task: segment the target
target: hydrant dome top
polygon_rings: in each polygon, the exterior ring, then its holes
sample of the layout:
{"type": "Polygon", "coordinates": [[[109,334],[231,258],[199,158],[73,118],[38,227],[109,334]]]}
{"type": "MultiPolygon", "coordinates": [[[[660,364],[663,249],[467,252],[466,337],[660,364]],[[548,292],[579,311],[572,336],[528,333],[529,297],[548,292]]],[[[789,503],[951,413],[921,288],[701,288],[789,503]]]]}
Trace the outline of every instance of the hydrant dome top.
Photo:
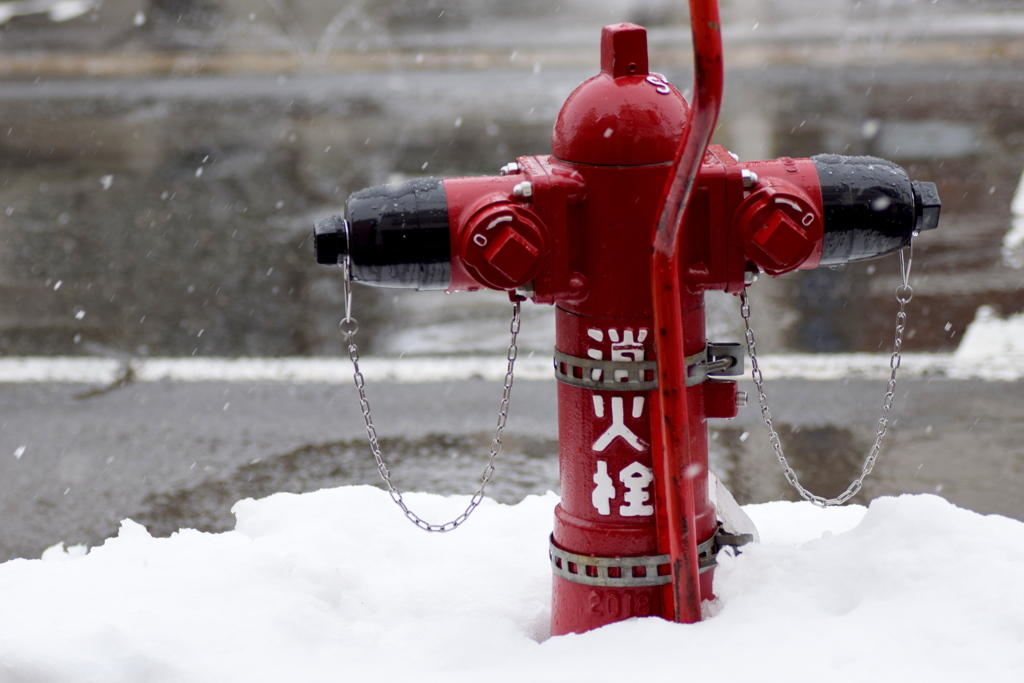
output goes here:
{"type": "Polygon", "coordinates": [[[674,161],[687,116],[688,106],[681,94],[660,75],[649,73],[646,30],[633,24],[618,24],[604,27],[601,42],[601,73],[580,85],[565,102],[556,121],[552,137],[552,152],[555,157],[567,162],[592,165],[648,165],[674,161]]]}

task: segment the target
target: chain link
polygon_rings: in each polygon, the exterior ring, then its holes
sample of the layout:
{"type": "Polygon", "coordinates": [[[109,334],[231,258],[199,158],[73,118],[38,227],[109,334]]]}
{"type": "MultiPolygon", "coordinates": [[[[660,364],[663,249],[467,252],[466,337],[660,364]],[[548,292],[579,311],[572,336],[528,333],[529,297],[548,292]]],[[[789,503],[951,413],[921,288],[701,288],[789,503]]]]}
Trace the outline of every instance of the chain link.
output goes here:
{"type": "Polygon", "coordinates": [[[371,409],[365,392],[365,379],[359,364],[359,351],[354,339],[359,324],[351,315],[351,290],[348,258],[345,267],[345,286],[346,314],[339,324],[339,328],[348,348],[348,352],[354,368],[354,382],[359,394],[359,401],[371,450],[382,478],[392,499],[402,510],[407,518],[418,527],[426,531],[443,533],[454,530],[464,523],[484,499],[485,488],[493,476],[496,460],[502,444],[502,436],[506,425],[509,405],[514,378],[514,365],[518,354],[517,339],[520,327],[520,316],[521,302],[518,298],[513,301],[513,310],[510,328],[511,339],[506,358],[507,365],[497,423],[491,445],[489,459],[482,473],[480,486],[472,496],[467,508],[456,518],[443,524],[435,524],[428,522],[409,509],[400,490],[392,483],[390,470],[384,460],[371,414],[371,409]]]}
{"type": "Polygon", "coordinates": [[[877,423],[874,443],[866,456],[859,476],[836,498],[827,498],[813,494],[800,483],[798,476],[785,457],[780,439],[774,427],[763,385],[763,376],[756,356],[754,335],[750,325],[750,308],[746,286],[741,293],[741,315],[744,321],[746,343],[751,362],[751,376],[756,388],[762,418],[769,431],[769,441],[788,481],[804,499],[819,507],[842,505],[859,492],[866,478],[871,472],[878,457],[883,439],[889,426],[888,416],[891,410],[895,392],[897,373],[901,363],[901,350],[906,321],[905,307],[913,295],[913,288],[908,284],[912,257],[911,248],[907,247],[906,251],[900,251],[902,282],[894,292],[899,305],[896,321],[893,351],[890,357],[890,374],[883,403],[881,416],[877,423]]]}

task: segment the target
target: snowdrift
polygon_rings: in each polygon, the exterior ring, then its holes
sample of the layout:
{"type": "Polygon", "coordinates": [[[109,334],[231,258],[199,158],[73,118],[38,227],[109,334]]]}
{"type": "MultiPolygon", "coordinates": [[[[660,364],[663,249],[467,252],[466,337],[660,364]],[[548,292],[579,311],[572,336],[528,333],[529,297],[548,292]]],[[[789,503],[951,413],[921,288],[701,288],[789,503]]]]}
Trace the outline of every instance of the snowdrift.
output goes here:
{"type": "MultiPolygon", "coordinates": [[[[125,519],[117,536],[92,549],[55,546],[39,560],[16,560],[0,565],[0,681],[208,682],[301,681],[630,681],[635,680],[802,681],[824,677],[832,681],[1024,681],[1024,523],[956,508],[939,497],[925,495],[877,499],[867,508],[818,509],[805,502],[746,506],[763,539],[737,557],[721,557],[712,617],[696,625],[679,625],[652,618],[631,620],[582,635],[548,638],[550,577],[546,547],[556,496],[531,497],[512,507],[486,500],[469,523],[451,534],[426,534],[408,523],[383,491],[365,485],[237,502],[235,530],[215,535],[185,529],[168,538],[153,538],[142,526],[125,519]]],[[[448,519],[463,509],[466,499],[409,493],[407,502],[427,517],[448,519]]]]}

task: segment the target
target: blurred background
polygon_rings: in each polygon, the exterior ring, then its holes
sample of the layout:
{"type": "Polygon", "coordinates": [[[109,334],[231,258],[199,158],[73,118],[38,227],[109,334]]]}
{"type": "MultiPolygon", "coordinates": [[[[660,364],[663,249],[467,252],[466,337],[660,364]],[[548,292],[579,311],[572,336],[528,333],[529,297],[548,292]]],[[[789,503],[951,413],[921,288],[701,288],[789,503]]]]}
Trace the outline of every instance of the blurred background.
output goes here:
{"type": "MultiPolygon", "coordinates": [[[[126,360],[153,357],[344,357],[336,326],[342,312],[339,272],[315,265],[310,237],[314,219],[339,211],[351,191],[405,177],[491,174],[518,156],[548,153],[554,117],[570,91],[597,71],[600,28],[628,20],[648,27],[652,66],[687,94],[692,79],[688,18],[681,0],[0,0],[0,358],[76,356],[126,360]]],[[[1024,311],[1024,189],[1015,203],[1024,160],[1024,6],[1011,0],[722,0],[727,90],[715,140],[746,160],[827,153],[878,155],[902,164],[914,179],[936,182],[944,204],[940,228],[916,240],[906,352],[954,352],[980,308],[1004,318],[1024,311]]],[[[83,401],[81,389],[6,387],[0,435],[6,518],[53,521],[4,545],[6,554],[30,554],[58,533],[95,542],[125,514],[168,532],[183,523],[213,529],[231,523],[226,508],[239,497],[372,478],[372,468],[329,476],[315,465],[368,455],[338,441],[316,450],[309,435],[263,440],[210,423],[152,436],[138,424],[185,409],[83,401]],[[114,453],[135,457],[151,437],[157,451],[189,471],[154,476],[137,494],[107,488],[114,453]],[[95,503],[69,501],[90,486],[104,496],[102,524],[67,532],[95,503]],[[60,482],[22,472],[40,449],[60,482]],[[121,428],[95,426],[130,409],[137,422],[121,428]],[[84,446],[74,419],[101,434],[84,446]],[[189,439],[206,430],[201,458],[189,439]]],[[[809,271],[757,283],[752,296],[759,351],[766,353],[887,352],[891,344],[899,266],[895,257],[834,270],[809,271]]],[[[359,288],[355,303],[363,353],[378,356],[502,354],[507,343],[508,300],[498,294],[395,293],[359,288]]],[[[841,460],[855,469],[871,439],[883,386],[866,401],[865,434],[832,424],[801,427],[801,415],[782,425],[797,449],[818,453],[822,472],[841,460]]],[[[1003,432],[999,459],[977,476],[966,504],[1021,517],[1024,462],[1018,432],[1003,432]]],[[[491,401],[483,424],[477,419],[469,437],[430,434],[430,426],[408,427],[397,449],[431,459],[411,480],[471,491],[474,466],[464,487],[431,471],[464,450],[463,437],[486,450],[491,401]]],[[[746,425],[737,423],[716,430],[721,469],[733,475],[741,503],[793,495],[780,486],[757,486],[746,425]]],[[[557,486],[553,431],[540,418],[521,441],[523,483],[503,499],[557,486]]],[[[525,306],[521,349],[549,356],[554,339],[550,307],[525,306]]],[[[743,329],[733,297],[709,300],[709,332],[715,341],[741,341],[743,329]]],[[[942,448],[934,419],[921,417],[919,448],[950,463],[981,448],[970,439],[942,448]]],[[[916,461],[867,494],[904,490],[941,490],[960,470],[910,485],[916,461]]],[[[1012,411],[1000,418],[1004,428],[1016,422],[1010,398],[974,397],[1012,411]]],[[[929,409],[949,408],[949,423],[973,413],[933,397],[929,409]]],[[[250,413],[246,429],[274,423],[273,411],[250,413]]],[[[860,417],[860,394],[853,391],[838,412],[860,417]]],[[[357,415],[346,430],[361,445],[357,415]]]]}
{"type": "MultiPolygon", "coordinates": [[[[624,19],[649,27],[653,65],[685,92],[691,79],[685,2],[674,0],[588,0],[500,2],[496,0],[20,0],[0,5],[0,354],[248,356],[334,355],[343,351],[335,327],[340,308],[337,272],[314,265],[309,236],[313,219],[339,210],[351,191],[404,176],[490,174],[515,157],[550,152],[550,130],[561,103],[577,84],[596,72],[600,27],[624,19]]],[[[728,88],[716,140],[746,160],[821,153],[872,154],[895,160],[917,179],[937,182],[944,205],[942,228],[919,239],[914,264],[917,297],[908,335],[913,350],[952,351],[982,304],[1008,316],[1024,308],[1011,201],[1021,177],[1024,142],[1024,9],[1016,2],[989,0],[723,0],[728,88]]],[[[757,287],[771,326],[761,325],[764,346],[777,351],[874,351],[890,336],[895,258],[836,271],[806,272],[757,287]]],[[[501,295],[460,297],[359,291],[357,303],[367,352],[381,354],[452,352],[443,340],[458,338],[460,351],[501,352],[506,324],[501,295]]],[[[550,311],[530,306],[525,342],[543,351],[550,347],[550,311]]],[[[712,327],[734,335],[736,313],[727,301],[712,327]]]]}

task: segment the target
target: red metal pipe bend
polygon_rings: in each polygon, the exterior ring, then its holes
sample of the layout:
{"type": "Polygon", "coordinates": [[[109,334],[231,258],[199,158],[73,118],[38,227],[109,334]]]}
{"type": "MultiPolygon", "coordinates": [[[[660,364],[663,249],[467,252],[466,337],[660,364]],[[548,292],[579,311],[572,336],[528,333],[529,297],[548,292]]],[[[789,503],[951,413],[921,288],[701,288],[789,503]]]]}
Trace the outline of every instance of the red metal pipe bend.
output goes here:
{"type": "Polygon", "coordinates": [[[671,560],[674,621],[692,623],[700,620],[701,605],[694,504],[687,398],[685,387],[686,370],[683,349],[684,334],[680,302],[683,291],[680,279],[680,259],[683,227],[686,223],[688,203],[704,156],[717,122],[724,84],[721,34],[717,0],[689,0],[695,69],[693,102],[674,165],[668,181],[653,245],[652,278],[658,361],[661,429],[655,429],[655,473],[664,512],[659,515],[662,527],[659,536],[671,560]]]}

